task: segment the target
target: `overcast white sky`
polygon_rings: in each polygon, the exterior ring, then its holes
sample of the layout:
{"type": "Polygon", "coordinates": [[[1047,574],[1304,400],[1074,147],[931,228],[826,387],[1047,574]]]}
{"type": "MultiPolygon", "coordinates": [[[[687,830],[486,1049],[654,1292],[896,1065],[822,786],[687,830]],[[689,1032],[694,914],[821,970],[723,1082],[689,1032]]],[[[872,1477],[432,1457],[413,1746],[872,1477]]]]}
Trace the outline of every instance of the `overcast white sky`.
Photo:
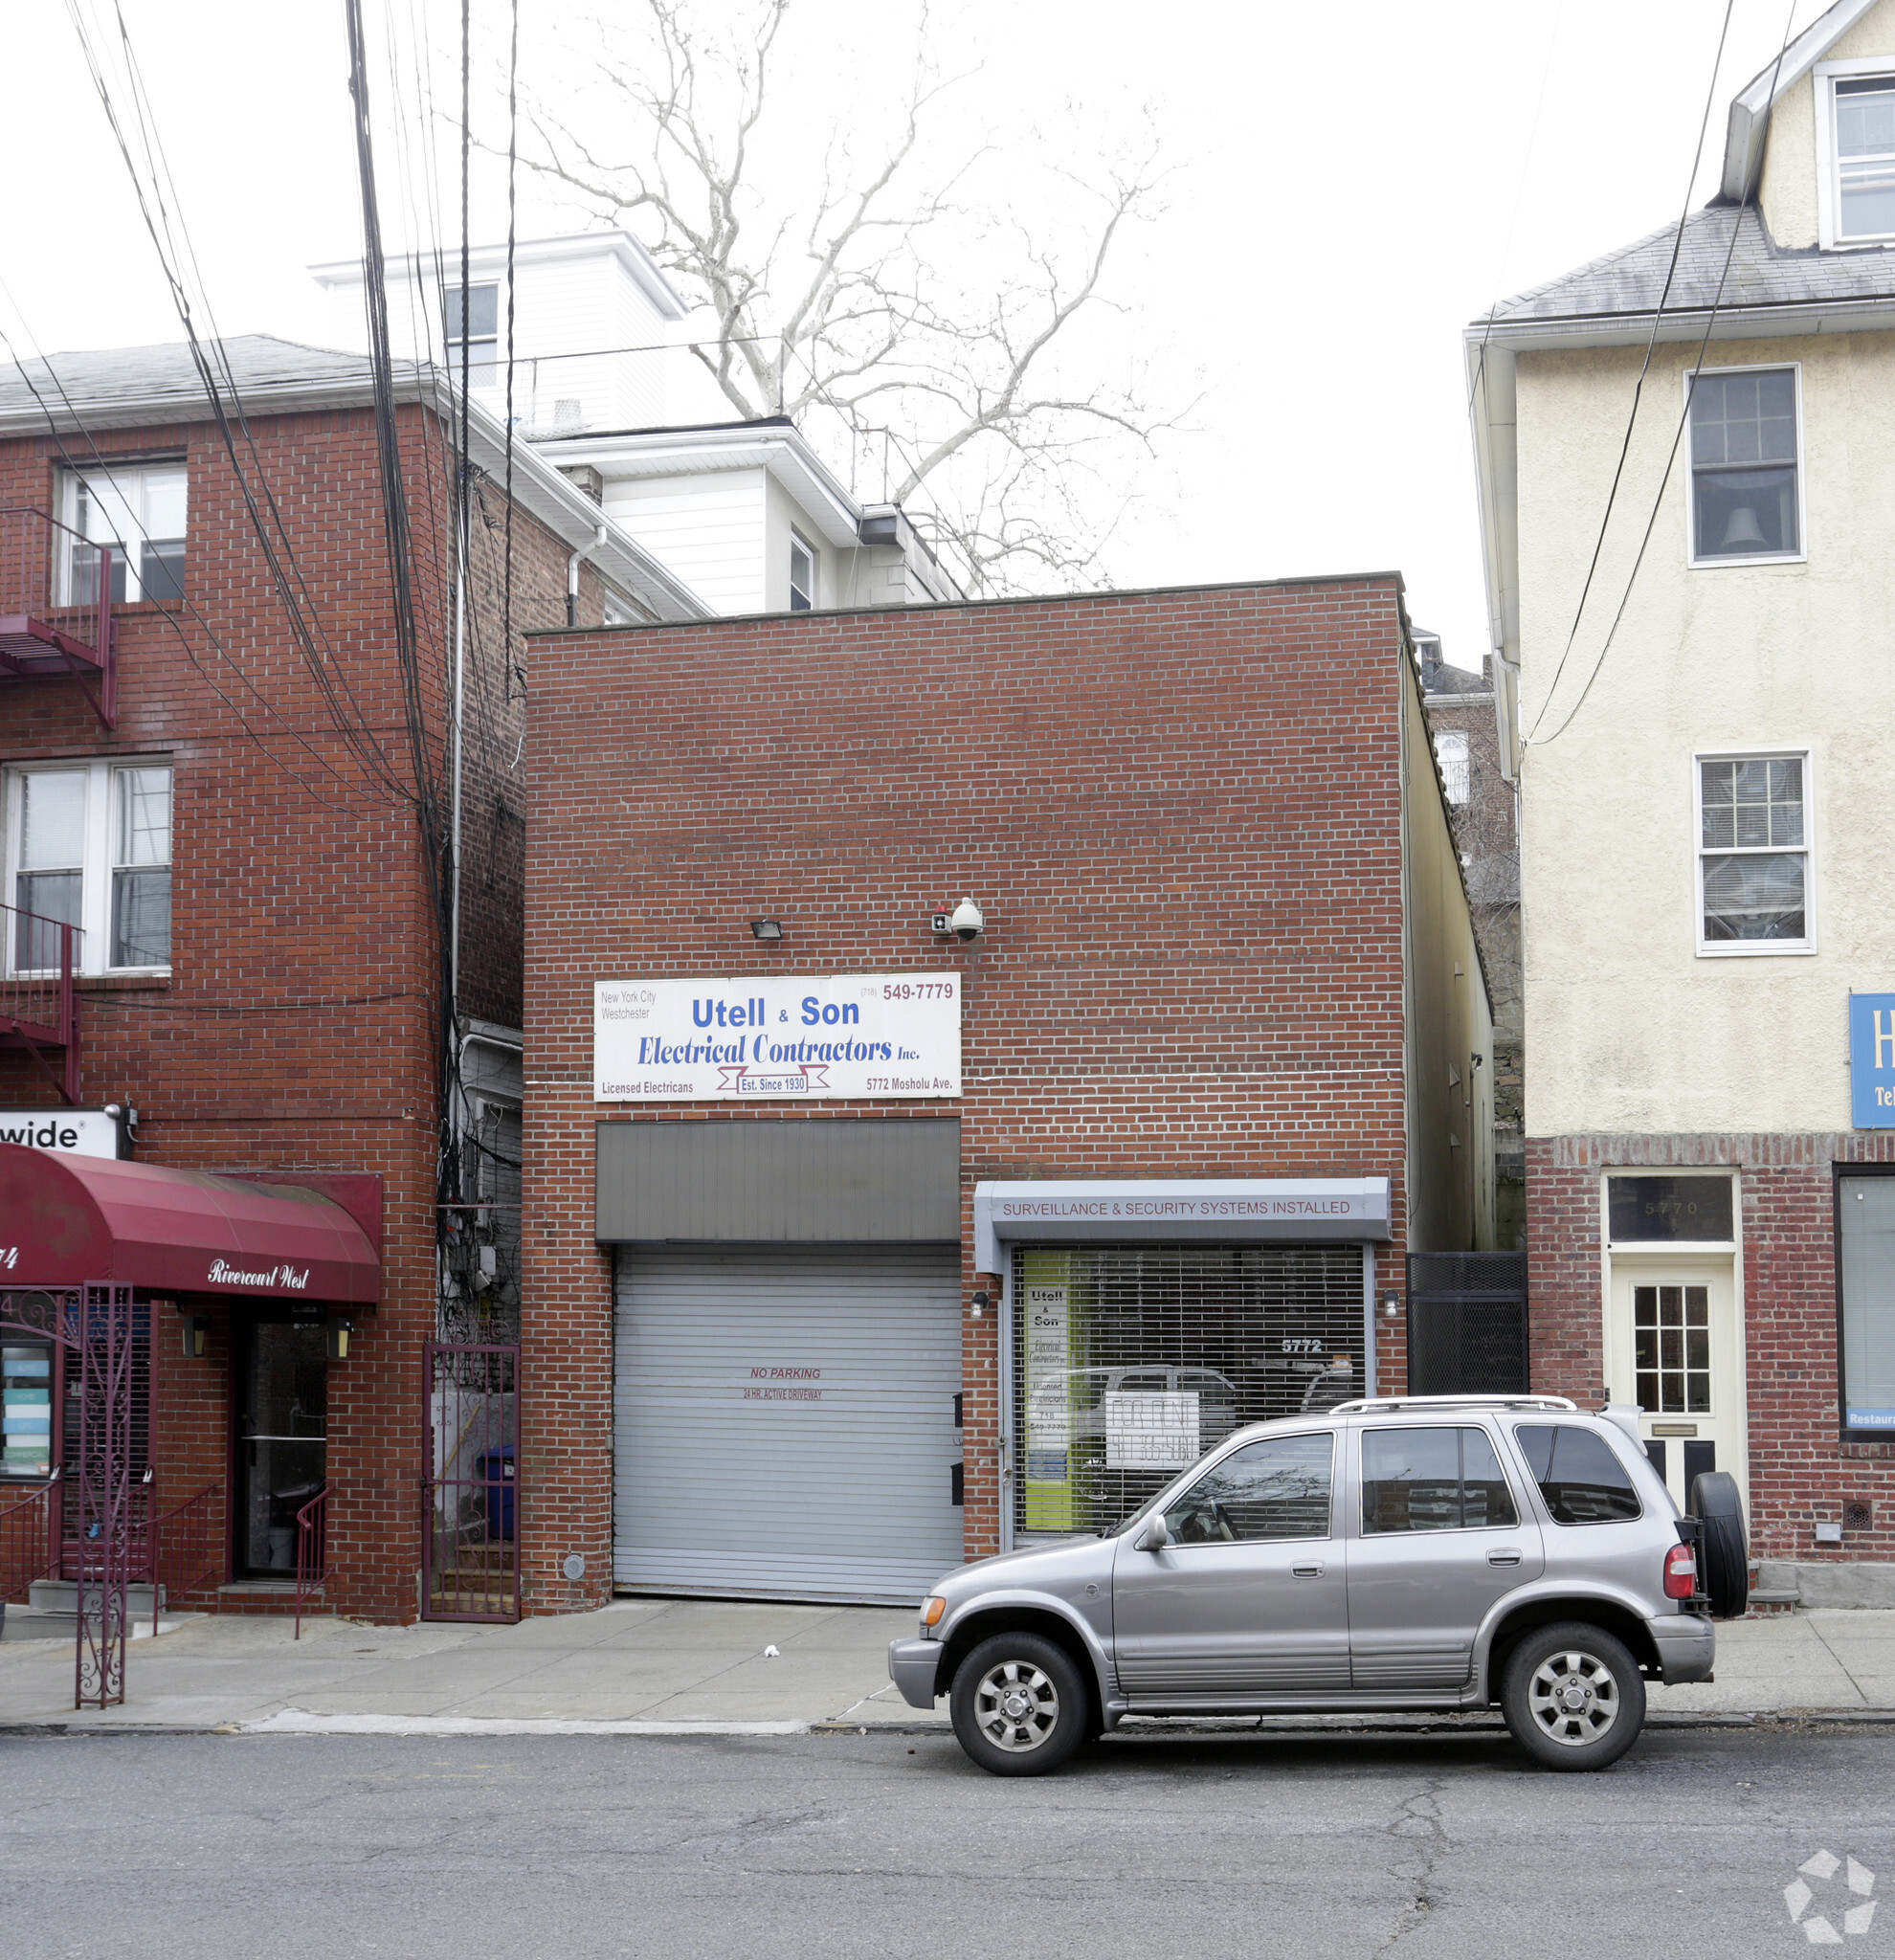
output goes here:
{"type": "MultiPolygon", "coordinates": [[[[1124,333],[1185,397],[1205,390],[1189,431],[1172,438],[1112,560],[1118,584],[1163,584],[1398,568],[1414,617],[1442,633],[1451,657],[1476,662],[1485,638],[1459,329],[1496,297],[1550,277],[1667,222],[1681,209],[1726,0],[1366,0],[1357,5],[1208,0],[1178,8],[1114,0],[946,0],[934,11],[944,60],[973,69],[937,140],[948,145],[977,123],[1003,151],[1061,108],[1096,148],[1138,145],[1151,128],[1171,169],[1164,213],[1128,241],[1113,282],[1124,333]]],[[[304,267],[361,249],[340,0],[292,9],[236,0],[122,0],[218,327],[322,341],[324,318],[304,267]]],[[[11,192],[0,212],[0,323],[24,352],[177,340],[177,322],[60,0],[18,0],[9,21],[11,192]]],[[[912,58],[909,6],[795,0],[795,29],[830,72],[832,101],[899,87],[912,58]]],[[[1697,199],[1715,173],[1728,96],[1777,54],[1789,0],[1738,0],[1697,199]]],[[[523,72],[554,94],[570,58],[556,0],[523,6],[523,72]]],[[[422,18],[445,57],[458,26],[454,0],[368,0],[422,18]]],[[[522,184],[522,235],[582,228],[528,179],[522,184]]],[[[476,237],[502,231],[489,177],[477,196],[476,237]]],[[[502,0],[473,0],[483,32],[503,27],[502,0]]],[[[492,117],[491,76],[482,76],[476,120],[492,117]]],[[[820,81],[808,88],[813,128],[826,112],[820,81]]],[[[1821,12],[1823,0],[1798,0],[1796,28],[1821,12]]]]}

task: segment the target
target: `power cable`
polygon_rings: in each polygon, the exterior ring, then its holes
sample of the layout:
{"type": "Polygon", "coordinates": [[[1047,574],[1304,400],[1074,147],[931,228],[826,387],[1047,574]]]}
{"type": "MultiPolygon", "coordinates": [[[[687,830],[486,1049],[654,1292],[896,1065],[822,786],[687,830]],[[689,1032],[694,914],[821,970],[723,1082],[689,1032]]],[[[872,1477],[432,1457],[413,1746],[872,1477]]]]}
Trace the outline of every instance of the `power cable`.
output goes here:
{"type": "MultiPolygon", "coordinates": [[[[1730,234],[1696,355],[1688,371],[1690,377],[1659,483],[1640,541],[1608,632],[1577,699],[1553,732],[1543,740],[1530,733],[1523,739],[1523,746],[1547,746],[1564,733],[1583,706],[1616,639],[1660,514],[1673,467],[1689,420],[1696,381],[1711,338],[1749,200],[1748,187],[1744,198],[1731,209],[1730,234]]],[[[1796,0],[1792,0],[1781,45],[1774,64],[1758,142],[1759,156],[1767,144],[1773,112],[1777,81],[1792,37],[1796,0]]],[[[1534,725],[1536,730],[1550,704],[1551,689],[1534,725]]]]}
{"type": "Polygon", "coordinates": [[[1684,207],[1678,221],[1664,280],[1653,310],[1651,327],[1625,424],[1621,446],[1569,635],[1532,729],[1523,735],[1523,746],[1530,744],[1547,713],[1577,636],[1600,561],[1610,523],[1625,470],[1643,389],[1653,360],[1663,311],[1673,286],[1691,212],[1691,203],[1718,86],[1718,80],[1735,0],[1728,0],[1687,183],[1684,207]]]}

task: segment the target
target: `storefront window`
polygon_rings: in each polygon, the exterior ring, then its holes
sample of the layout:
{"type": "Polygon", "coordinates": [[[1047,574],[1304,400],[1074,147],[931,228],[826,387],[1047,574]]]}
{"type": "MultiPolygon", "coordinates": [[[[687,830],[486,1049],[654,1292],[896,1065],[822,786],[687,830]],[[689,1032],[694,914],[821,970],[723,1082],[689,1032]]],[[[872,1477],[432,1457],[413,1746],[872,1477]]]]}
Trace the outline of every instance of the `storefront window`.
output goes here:
{"type": "Polygon", "coordinates": [[[1842,1370],[1841,1400],[1844,1429],[1875,1433],[1895,1432],[1895,1175],[1844,1175],[1837,1180],[1837,1215],[1841,1294],[1842,1370]]]}
{"type": "Polygon", "coordinates": [[[1251,1422],[1320,1412],[1364,1393],[1364,1257],[1358,1245],[1150,1245],[1020,1248],[1014,1256],[1015,1531],[1022,1535],[1103,1530],[1114,1526],[1221,1439],[1251,1422]]]}
{"type": "Polygon", "coordinates": [[[0,1397],[4,1397],[4,1460],[0,1462],[0,1474],[9,1479],[45,1479],[51,1471],[54,1370],[52,1343],[10,1338],[0,1349],[0,1397]]]}
{"type": "Polygon", "coordinates": [[[1609,1236],[1614,1243],[1655,1242],[1724,1243],[1734,1239],[1733,1181],[1728,1176],[1657,1174],[1653,1175],[1613,1175],[1608,1178],[1609,1236]]]}

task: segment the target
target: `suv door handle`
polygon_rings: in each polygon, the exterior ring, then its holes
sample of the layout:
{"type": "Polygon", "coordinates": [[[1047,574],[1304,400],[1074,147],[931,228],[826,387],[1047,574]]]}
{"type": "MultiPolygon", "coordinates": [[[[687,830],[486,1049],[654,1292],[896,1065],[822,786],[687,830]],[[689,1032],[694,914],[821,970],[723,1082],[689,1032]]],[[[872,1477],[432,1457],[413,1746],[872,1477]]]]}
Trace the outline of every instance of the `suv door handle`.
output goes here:
{"type": "Polygon", "coordinates": [[[1325,1569],[1323,1563],[1308,1563],[1293,1566],[1292,1570],[1293,1575],[1300,1578],[1323,1576],[1325,1569]]]}
{"type": "Polygon", "coordinates": [[[1488,1565],[1498,1567],[1518,1566],[1521,1562],[1521,1553],[1516,1549],[1493,1549],[1487,1555],[1488,1565]]]}

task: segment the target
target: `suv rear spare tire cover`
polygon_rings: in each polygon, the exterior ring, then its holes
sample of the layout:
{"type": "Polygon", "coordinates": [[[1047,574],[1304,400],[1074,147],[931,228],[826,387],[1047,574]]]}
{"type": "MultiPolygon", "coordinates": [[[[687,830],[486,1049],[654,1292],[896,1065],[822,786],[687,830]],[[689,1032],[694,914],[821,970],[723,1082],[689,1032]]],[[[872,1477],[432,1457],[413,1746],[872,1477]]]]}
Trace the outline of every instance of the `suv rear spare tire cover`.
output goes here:
{"type": "Polygon", "coordinates": [[[1700,1547],[1701,1584],[1709,1600],[1713,1616],[1722,1619],[1739,1618],[1747,1612],[1749,1592],[1748,1554],[1741,1497],[1733,1478],[1725,1471],[1704,1472],[1691,1482],[1690,1508],[1701,1522],[1700,1547]]]}

